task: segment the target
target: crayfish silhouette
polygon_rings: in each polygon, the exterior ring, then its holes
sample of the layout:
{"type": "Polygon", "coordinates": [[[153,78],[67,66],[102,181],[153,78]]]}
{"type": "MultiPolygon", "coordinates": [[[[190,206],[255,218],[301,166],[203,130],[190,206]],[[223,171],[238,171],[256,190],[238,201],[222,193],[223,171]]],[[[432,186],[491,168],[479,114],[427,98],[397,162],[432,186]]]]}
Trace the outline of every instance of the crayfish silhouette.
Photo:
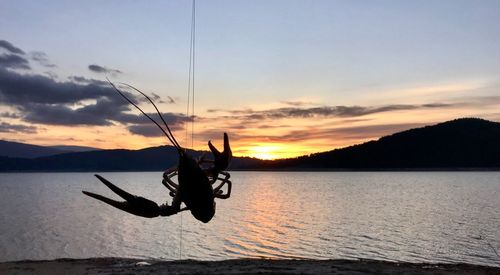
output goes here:
{"type": "Polygon", "coordinates": [[[232,184],[230,180],[230,174],[225,171],[231,160],[232,154],[227,133],[224,133],[224,148],[221,153],[209,140],[208,145],[213,156],[213,160],[206,159],[204,155],[197,159],[187,153],[187,150],[180,146],[155,104],[148,96],[139,90],[127,84],[121,83],[140,93],[152,104],[166,128],[167,132],[153,119],[122,93],[113,83],[109,82],[117,92],[160,128],[177,151],[179,159],[177,167],[173,167],[164,172],[162,183],[169,191],[169,195],[173,198],[171,204],[166,203],[161,205],[148,199],[128,193],[99,175],[95,175],[98,179],[114,192],[126,201],[117,201],[92,192],[82,191],[84,194],[124,211],[139,216],[149,218],[174,215],[182,211],[189,210],[196,219],[205,223],[209,222],[215,214],[216,207],[215,198],[226,199],[230,197],[232,184]],[[221,189],[227,184],[227,189],[226,193],[221,189]],[[177,175],[177,183],[173,180],[177,175]],[[182,202],[186,206],[181,208],[182,202]]]}

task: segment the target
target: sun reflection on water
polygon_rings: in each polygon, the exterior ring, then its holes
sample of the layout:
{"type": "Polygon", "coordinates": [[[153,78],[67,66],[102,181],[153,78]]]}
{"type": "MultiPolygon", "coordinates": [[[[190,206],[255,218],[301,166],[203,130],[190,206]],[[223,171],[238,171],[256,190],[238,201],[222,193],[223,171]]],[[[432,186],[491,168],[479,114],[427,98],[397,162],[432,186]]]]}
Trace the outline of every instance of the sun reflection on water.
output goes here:
{"type": "Polygon", "coordinates": [[[253,185],[246,189],[245,199],[249,201],[243,203],[246,207],[241,211],[241,221],[235,230],[233,237],[228,237],[229,242],[226,250],[240,255],[243,254],[249,257],[283,258],[297,258],[301,253],[301,245],[307,245],[311,238],[319,234],[316,230],[306,227],[325,211],[318,209],[319,204],[314,203],[308,204],[307,196],[311,193],[309,183],[291,182],[289,187],[281,182],[283,178],[277,173],[273,176],[266,175],[260,179],[258,175],[252,180],[261,182],[257,185],[253,185]],[[304,212],[310,213],[307,219],[299,218],[303,216],[304,212]]]}

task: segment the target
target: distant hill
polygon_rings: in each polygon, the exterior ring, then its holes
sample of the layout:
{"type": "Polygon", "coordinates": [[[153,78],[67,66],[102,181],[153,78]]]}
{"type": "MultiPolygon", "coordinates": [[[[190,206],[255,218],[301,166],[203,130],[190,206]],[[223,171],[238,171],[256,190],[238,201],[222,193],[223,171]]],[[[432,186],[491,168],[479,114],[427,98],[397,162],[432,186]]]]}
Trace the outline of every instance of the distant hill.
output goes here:
{"type": "Polygon", "coordinates": [[[54,148],[15,142],[9,141],[0,140],[0,156],[8,157],[27,158],[33,158],[58,154],[64,153],[70,151],[59,148],[54,148]]]}
{"type": "MultiPolygon", "coordinates": [[[[178,160],[176,149],[171,146],[161,146],[159,147],[152,147],[139,150],[126,150],[122,149],[67,153],[43,157],[33,159],[0,157],[0,171],[163,171],[177,164],[178,160]]],[[[260,160],[249,158],[236,158],[233,159],[233,165],[238,166],[256,166],[253,164],[260,160]]],[[[194,157],[209,152],[193,151],[189,151],[194,157]]]]}
{"type": "MultiPolygon", "coordinates": [[[[500,123],[479,119],[468,118],[450,121],[430,126],[408,130],[383,137],[377,140],[344,148],[297,158],[269,161],[243,157],[235,157],[230,167],[234,170],[396,170],[417,169],[426,170],[439,169],[443,170],[466,169],[500,169],[500,123]]],[[[140,150],[106,150],[66,153],[49,156],[39,157],[33,159],[23,158],[0,157],[0,171],[161,171],[177,164],[177,154],[174,148],[169,146],[147,148],[140,150]]],[[[202,152],[193,150],[192,155],[199,156],[202,152]]]]}
{"type": "Polygon", "coordinates": [[[102,149],[91,147],[84,146],[68,145],[58,145],[54,146],[49,146],[47,147],[52,148],[68,152],[84,152],[91,151],[102,150],[102,149]]]}
{"type": "Polygon", "coordinates": [[[464,118],[415,129],[408,130],[383,137],[378,140],[344,148],[297,158],[261,163],[260,168],[264,167],[268,169],[341,169],[356,170],[387,169],[391,170],[412,169],[473,169],[477,168],[494,169],[500,169],[500,123],[474,118],[464,118]]]}

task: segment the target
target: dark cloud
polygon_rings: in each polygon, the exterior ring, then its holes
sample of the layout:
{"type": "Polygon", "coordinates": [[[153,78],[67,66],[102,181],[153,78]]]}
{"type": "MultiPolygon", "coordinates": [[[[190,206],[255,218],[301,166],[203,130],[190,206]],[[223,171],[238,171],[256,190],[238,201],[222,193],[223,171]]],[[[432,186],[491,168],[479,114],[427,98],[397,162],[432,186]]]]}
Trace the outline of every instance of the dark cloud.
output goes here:
{"type": "Polygon", "coordinates": [[[0,113],[0,117],[11,118],[20,118],[20,115],[15,113],[7,112],[2,112],[4,113],[0,113]]]}
{"type": "Polygon", "coordinates": [[[31,57],[31,59],[35,61],[41,65],[49,68],[53,68],[57,66],[56,65],[50,62],[47,55],[43,52],[37,51],[30,53],[31,57]]]}
{"type": "Polygon", "coordinates": [[[164,103],[164,101],[162,101],[160,96],[159,95],[155,93],[151,93],[151,94],[150,98],[155,102],[164,103]]]}
{"type": "Polygon", "coordinates": [[[9,42],[4,40],[0,40],[0,48],[2,48],[10,52],[10,53],[23,55],[25,52],[21,50],[22,49],[16,47],[12,44],[9,42]]]}
{"type": "Polygon", "coordinates": [[[30,69],[29,63],[27,59],[18,55],[12,54],[2,54],[4,55],[0,55],[0,67],[4,68],[15,69],[30,69]]]}
{"type": "Polygon", "coordinates": [[[163,100],[159,95],[155,93],[151,93],[150,99],[154,101],[160,103],[175,104],[175,100],[170,96],[167,96],[168,101],[163,100]]]}
{"type": "Polygon", "coordinates": [[[46,72],[44,72],[44,74],[53,79],[56,79],[58,77],[56,73],[48,71],[46,72]]]}
{"type": "Polygon", "coordinates": [[[422,107],[429,108],[437,108],[444,107],[448,107],[452,106],[450,104],[438,103],[431,103],[429,104],[425,104],[421,105],[422,107]]]}
{"type": "Polygon", "coordinates": [[[79,108],[74,109],[62,104],[32,104],[23,108],[24,114],[24,120],[28,122],[55,125],[96,125],[100,126],[105,125],[111,125],[113,120],[123,112],[128,110],[128,106],[127,106],[109,98],[101,98],[94,104],[87,105],[79,108]]]}
{"type": "Polygon", "coordinates": [[[28,104],[72,104],[85,99],[98,99],[102,97],[106,97],[115,96],[115,91],[109,86],[105,86],[100,83],[90,83],[83,85],[71,81],[59,82],[51,78],[42,75],[22,74],[6,70],[0,69],[0,103],[7,105],[9,104],[21,106],[28,104]]]}
{"type": "Polygon", "coordinates": [[[358,117],[371,114],[386,112],[427,108],[437,108],[452,107],[456,105],[452,104],[436,104],[414,105],[390,105],[373,107],[359,106],[326,106],[305,108],[295,107],[290,107],[278,108],[260,111],[255,111],[250,109],[244,110],[232,110],[212,109],[206,110],[209,112],[225,112],[231,114],[235,118],[239,118],[251,120],[276,119],[297,118],[329,117],[358,117]]]}
{"type": "MultiPolygon", "coordinates": [[[[17,109],[21,117],[26,121],[30,122],[54,125],[108,125],[112,123],[111,121],[123,117],[129,120],[128,116],[136,116],[124,113],[129,110],[128,103],[118,95],[110,85],[103,82],[93,81],[88,81],[84,84],[71,81],[59,82],[51,78],[42,75],[22,74],[0,68],[0,105],[6,105],[17,109]],[[76,108],[74,107],[85,100],[95,100],[95,104],[88,104],[82,107],[76,108]]],[[[135,101],[135,97],[130,94],[127,95],[135,101]]]]}
{"type": "MultiPolygon", "coordinates": [[[[124,124],[133,133],[151,136],[153,132],[150,128],[155,126],[145,117],[141,114],[133,114],[128,112],[132,109],[128,102],[118,95],[109,83],[102,81],[76,76],[71,77],[68,81],[60,82],[42,75],[22,74],[0,68],[0,105],[5,105],[17,110],[16,118],[19,118],[26,122],[49,125],[87,125],[102,126],[116,124],[124,124]]],[[[184,114],[168,113],[162,113],[164,118],[172,130],[180,128],[187,119],[184,114]]],[[[122,91],[135,103],[144,99],[128,92],[122,91]]],[[[161,122],[156,113],[147,113],[159,122],[161,122]]],[[[5,116],[14,117],[12,113],[1,113],[5,116]]],[[[156,135],[161,135],[160,131],[156,129],[156,135]]]]}
{"type": "MultiPolygon", "coordinates": [[[[148,120],[144,120],[143,124],[139,126],[140,121],[135,123],[137,124],[128,126],[127,129],[132,133],[148,137],[154,137],[165,136],[162,132],[158,127],[148,120]]],[[[182,129],[182,127],[186,122],[190,121],[184,114],[174,113],[164,113],[162,115],[172,131],[182,129]]],[[[155,114],[149,114],[151,117],[156,118],[155,114]]],[[[157,120],[160,125],[163,125],[158,118],[157,120]]]]}
{"type": "Polygon", "coordinates": [[[37,132],[36,127],[32,126],[23,125],[15,124],[10,124],[5,122],[1,122],[3,123],[0,123],[0,132],[7,133],[35,133],[37,132]]]}
{"type": "MultiPolygon", "coordinates": [[[[141,114],[128,113],[131,109],[128,102],[118,95],[114,89],[108,82],[77,76],[73,76],[65,81],[57,81],[55,75],[22,74],[8,69],[30,69],[28,60],[20,55],[25,52],[6,41],[0,40],[0,47],[9,52],[0,56],[0,105],[8,106],[16,110],[16,113],[0,112],[0,117],[15,118],[32,123],[50,125],[92,125],[97,126],[110,125],[118,123],[126,125],[133,133],[149,135],[147,128],[153,124],[141,114]]],[[[184,114],[164,113],[164,118],[172,129],[177,129],[187,120],[184,114]]],[[[31,59],[46,67],[56,67],[49,60],[46,54],[42,52],[33,52],[29,54],[31,59]]],[[[2,132],[22,131],[27,132],[34,132],[35,127],[2,123],[2,132]]],[[[88,67],[92,72],[117,74],[121,71],[93,64],[88,67]]],[[[122,91],[135,103],[146,101],[140,96],[136,96],[127,91],[122,91]]],[[[160,96],[153,93],[153,99],[161,102],[160,96]]],[[[169,96],[169,103],[176,102],[169,96]]],[[[148,114],[156,119],[156,114],[148,114]]]]}
{"type": "Polygon", "coordinates": [[[176,103],[174,99],[172,97],[168,96],[167,95],[168,101],[164,101],[159,95],[155,93],[151,93],[151,96],[149,96],[154,102],[163,103],[171,104],[175,104],[176,103]]]}
{"type": "Polygon", "coordinates": [[[90,79],[80,76],[69,76],[71,77],[67,77],[72,81],[75,82],[89,84],[87,83],[91,83],[95,80],[92,79],[90,79]]]}
{"type": "Polygon", "coordinates": [[[92,84],[104,86],[110,86],[109,82],[95,79],[91,78],[88,78],[80,76],[70,76],[69,78],[72,82],[76,82],[80,84],[92,84]]]}
{"type": "Polygon", "coordinates": [[[107,68],[99,65],[93,64],[92,64],[88,66],[88,69],[93,72],[98,73],[105,73],[116,74],[120,74],[123,73],[119,70],[107,68]]]}
{"type": "Polygon", "coordinates": [[[159,128],[154,125],[132,125],[126,128],[132,133],[137,135],[141,135],[147,137],[157,137],[162,136],[164,135],[159,128]]]}

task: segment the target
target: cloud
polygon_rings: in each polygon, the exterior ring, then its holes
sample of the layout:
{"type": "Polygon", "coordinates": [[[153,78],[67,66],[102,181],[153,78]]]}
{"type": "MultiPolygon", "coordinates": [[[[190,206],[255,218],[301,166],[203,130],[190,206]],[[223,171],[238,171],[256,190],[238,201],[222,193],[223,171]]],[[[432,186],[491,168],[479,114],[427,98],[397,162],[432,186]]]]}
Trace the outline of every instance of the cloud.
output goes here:
{"type": "Polygon", "coordinates": [[[68,79],[74,82],[76,82],[80,84],[95,84],[103,86],[108,86],[110,85],[109,82],[95,79],[91,78],[88,78],[80,76],[70,76],[68,79]]]}
{"type": "Polygon", "coordinates": [[[234,115],[243,114],[247,114],[257,112],[250,108],[245,108],[241,110],[217,109],[207,109],[207,112],[210,113],[218,113],[222,112],[229,113],[234,115]]]}
{"type": "MultiPolygon", "coordinates": [[[[164,101],[159,95],[153,92],[149,97],[150,97],[152,101],[160,103],[173,104],[177,103],[176,102],[172,97],[168,96],[167,95],[168,101],[164,101]]],[[[147,102],[147,101],[148,100],[144,101],[147,102]]]]}
{"type": "Polygon", "coordinates": [[[151,93],[151,97],[150,95],[151,100],[155,102],[164,103],[164,101],[162,101],[160,96],[159,95],[155,93],[151,93]]]}
{"type": "Polygon", "coordinates": [[[98,73],[109,73],[114,75],[123,73],[119,70],[107,68],[99,65],[93,64],[92,64],[88,66],[88,69],[93,72],[98,73]]]}
{"type": "Polygon", "coordinates": [[[284,135],[277,137],[272,137],[271,140],[278,140],[282,142],[294,142],[315,139],[343,139],[341,140],[352,139],[358,140],[367,139],[371,139],[414,128],[423,126],[426,124],[418,123],[402,123],[400,124],[381,124],[362,126],[349,127],[331,128],[320,129],[312,128],[307,131],[292,131],[284,135]]]}
{"type": "Polygon", "coordinates": [[[155,125],[132,125],[126,128],[132,133],[137,135],[141,135],[147,137],[157,137],[164,136],[164,135],[159,128],[155,125]]]}
{"type": "MultiPolygon", "coordinates": [[[[331,148],[335,145],[344,147],[347,141],[348,144],[363,142],[375,139],[398,132],[418,127],[424,126],[426,124],[418,123],[410,123],[392,124],[382,124],[348,127],[328,127],[324,128],[320,127],[292,128],[288,131],[277,134],[261,134],[264,132],[254,133],[244,133],[230,129],[224,129],[230,133],[231,140],[237,140],[240,145],[253,145],[261,143],[296,144],[310,141],[314,141],[316,148],[323,141],[328,143],[325,149],[331,148]]],[[[197,132],[197,137],[204,140],[215,140],[220,139],[221,131],[209,129],[205,131],[197,132]]],[[[313,153],[304,151],[303,154],[313,153]]]]}
{"type": "Polygon", "coordinates": [[[49,78],[56,79],[58,76],[56,73],[48,71],[47,71],[43,73],[49,77],[49,78]]]}
{"type": "MultiPolygon", "coordinates": [[[[326,106],[305,108],[297,107],[289,107],[279,108],[257,111],[251,109],[241,110],[232,110],[212,109],[206,110],[209,112],[226,112],[230,114],[235,118],[240,118],[250,120],[277,119],[296,118],[330,117],[338,117],[342,118],[357,117],[378,113],[405,110],[412,110],[426,108],[438,108],[453,107],[455,104],[448,104],[440,103],[438,104],[410,105],[405,104],[380,106],[326,106]]],[[[231,116],[225,116],[228,118],[231,116]]]]}
{"type": "MultiPolygon", "coordinates": [[[[451,105],[452,104],[436,103],[431,103],[429,104],[425,104],[421,105],[422,107],[429,108],[435,108],[446,107],[450,107],[451,105]]],[[[455,105],[454,103],[453,105],[455,105]]]]}
{"type": "Polygon", "coordinates": [[[0,117],[11,118],[20,118],[19,114],[8,112],[2,112],[4,113],[0,113],[0,117]]]}
{"type": "MultiPolygon", "coordinates": [[[[116,93],[109,83],[103,81],[85,78],[80,76],[72,76],[66,81],[57,81],[44,75],[22,74],[0,68],[0,104],[16,109],[17,113],[0,113],[4,117],[17,118],[30,123],[50,125],[84,125],[101,126],[112,125],[117,123],[125,125],[130,132],[151,137],[155,131],[158,137],[162,134],[155,127],[148,119],[141,114],[128,113],[131,109],[129,103],[116,93]]],[[[162,113],[164,118],[172,130],[179,129],[187,119],[184,114],[172,113],[162,113]]],[[[142,101],[143,99],[128,92],[123,91],[130,99],[136,102],[142,101]]],[[[161,122],[156,113],[147,113],[152,117],[161,122]]]]}
{"type": "Polygon", "coordinates": [[[40,51],[30,52],[31,58],[31,59],[35,61],[41,65],[45,67],[52,68],[56,67],[56,65],[50,62],[47,55],[43,52],[40,51]]]}
{"type": "Polygon", "coordinates": [[[15,124],[10,124],[5,122],[1,122],[3,123],[0,123],[0,132],[7,133],[35,133],[37,132],[36,127],[32,126],[23,125],[15,124]]]}
{"type": "MultiPolygon", "coordinates": [[[[164,135],[158,127],[148,120],[142,125],[137,124],[128,126],[127,129],[132,133],[137,135],[141,135],[147,137],[159,137],[164,135]]],[[[177,113],[163,113],[162,115],[171,130],[174,131],[181,129],[184,124],[191,120],[183,114],[177,113]]],[[[155,114],[149,114],[151,117],[156,118],[155,114]]],[[[159,119],[156,121],[161,125],[163,125],[159,119]]]]}
{"type": "Polygon", "coordinates": [[[5,40],[0,40],[0,49],[4,49],[8,52],[0,55],[0,68],[17,69],[27,69],[27,70],[31,69],[30,65],[28,60],[22,56],[26,53],[24,51],[5,40]]]}
{"type": "MultiPolygon", "coordinates": [[[[42,75],[22,74],[0,68],[0,105],[4,105],[9,106],[18,110],[18,114],[22,117],[24,121],[36,123],[55,125],[110,125],[112,120],[118,120],[122,117],[127,120],[132,120],[127,116],[137,116],[124,113],[130,109],[127,102],[117,95],[113,88],[108,84],[104,86],[104,82],[94,81],[89,80],[84,84],[71,81],[59,82],[51,78],[42,75]],[[84,104],[81,101],[95,100],[94,104],[84,104]],[[79,103],[84,105],[81,107],[75,108],[79,103]]],[[[127,93],[130,98],[136,100],[134,96],[127,93]]]]}
{"type": "Polygon", "coordinates": [[[26,53],[20,49],[16,47],[12,44],[9,42],[4,40],[0,40],[0,48],[2,48],[6,50],[11,53],[16,54],[24,55],[26,53]]]}
{"type": "Polygon", "coordinates": [[[313,102],[303,101],[282,101],[282,103],[287,105],[296,107],[305,106],[318,105],[314,103],[313,102]]]}
{"type": "Polygon", "coordinates": [[[73,109],[61,104],[49,105],[51,104],[32,104],[28,106],[30,108],[23,108],[24,116],[24,120],[28,122],[52,125],[91,125],[100,126],[113,124],[111,121],[114,115],[113,112],[120,112],[128,109],[122,105],[114,106],[107,108],[102,106],[108,106],[113,105],[107,103],[108,99],[101,99],[94,104],[88,105],[77,109],[73,109]]]}
{"type": "MultiPolygon", "coordinates": [[[[133,133],[151,136],[155,131],[157,136],[162,134],[155,125],[141,114],[130,113],[131,108],[128,102],[121,97],[108,82],[79,76],[72,76],[64,81],[58,81],[55,76],[31,73],[23,74],[8,69],[30,69],[28,60],[19,54],[26,54],[22,50],[3,40],[0,43],[1,48],[5,49],[10,53],[0,55],[0,106],[7,106],[15,110],[15,113],[4,112],[0,113],[0,117],[20,119],[25,122],[48,125],[63,125],[67,126],[78,125],[103,126],[117,124],[122,124],[133,133]]],[[[184,114],[168,113],[162,113],[171,130],[180,129],[187,119],[184,114]]],[[[35,132],[36,127],[30,126],[2,123],[2,132],[22,131],[31,133],[35,132]]],[[[47,67],[56,66],[50,63],[46,54],[42,52],[30,52],[31,59],[47,67]]],[[[102,73],[121,73],[121,71],[107,68],[95,64],[88,66],[90,70],[102,73]]],[[[145,102],[144,98],[123,90],[124,94],[134,102],[145,102]]],[[[160,96],[153,92],[152,99],[162,102],[160,96]]],[[[155,112],[147,114],[161,122],[155,112]]],[[[175,100],[171,97],[167,103],[174,104],[175,100]]]]}
{"type": "Polygon", "coordinates": [[[87,99],[98,99],[102,97],[116,96],[116,92],[109,86],[105,86],[98,82],[94,82],[83,85],[71,81],[59,82],[51,78],[42,75],[28,74],[21,74],[0,68],[0,103],[21,106],[32,104],[72,104],[87,99]]]}
{"type": "Polygon", "coordinates": [[[151,93],[151,94],[150,98],[154,101],[160,103],[175,104],[176,102],[172,97],[168,96],[167,95],[168,101],[164,101],[159,95],[155,93],[151,93]]]}
{"type": "Polygon", "coordinates": [[[478,106],[483,107],[487,105],[495,105],[500,104],[500,96],[470,96],[472,97],[467,97],[459,98],[455,100],[457,105],[460,104],[464,106],[478,106]]]}
{"type": "Polygon", "coordinates": [[[2,54],[4,55],[0,55],[0,67],[12,69],[31,69],[29,65],[29,64],[28,60],[18,55],[12,54],[2,54]]]}

